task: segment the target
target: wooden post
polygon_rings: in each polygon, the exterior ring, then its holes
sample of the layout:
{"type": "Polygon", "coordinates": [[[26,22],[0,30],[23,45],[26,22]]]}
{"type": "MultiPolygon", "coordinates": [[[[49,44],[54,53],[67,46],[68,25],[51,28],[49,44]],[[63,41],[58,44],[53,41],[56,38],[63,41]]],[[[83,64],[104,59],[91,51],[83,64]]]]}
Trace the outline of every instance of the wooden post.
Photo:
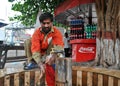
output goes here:
{"type": "Polygon", "coordinates": [[[102,74],[98,74],[98,86],[103,86],[103,75],[102,74]]]}
{"type": "Polygon", "coordinates": [[[36,71],[35,74],[35,86],[40,86],[40,71],[36,71]]]}
{"type": "Polygon", "coordinates": [[[120,80],[118,80],[118,86],[120,86],[120,80]]]}
{"type": "MultiPolygon", "coordinates": [[[[78,75],[77,79],[77,83],[78,81],[77,86],[82,86],[82,72],[81,71],[77,71],[77,77],[78,75]]],[[[73,75],[73,77],[74,77],[74,76],[73,75]]]]}
{"type": "Polygon", "coordinates": [[[93,82],[92,84],[93,80],[93,73],[89,72],[87,74],[87,86],[93,86],[93,82]]]}
{"type": "Polygon", "coordinates": [[[108,86],[114,86],[114,81],[113,83],[114,78],[110,76],[109,75],[108,86]]]}
{"type": "Polygon", "coordinates": [[[56,86],[72,86],[72,60],[69,58],[57,58],[56,63],[56,68],[55,73],[56,73],[55,75],[56,77],[55,76],[56,80],[55,78],[56,82],[56,86]]]}
{"type": "Polygon", "coordinates": [[[25,84],[24,82],[25,86],[30,86],[30,72],[25,72],[25,84]]]}
{"type": "Polygon", "coordinates": [[[14,86],[19,86],[19,73],[15,74],[14,75],[14,86]]]}
{"type": "Polygon", "coordinates": [[[6,77],[5,75],[4,82],[4,86],[10,86],[10,76],[8,74],[6,77]]]}

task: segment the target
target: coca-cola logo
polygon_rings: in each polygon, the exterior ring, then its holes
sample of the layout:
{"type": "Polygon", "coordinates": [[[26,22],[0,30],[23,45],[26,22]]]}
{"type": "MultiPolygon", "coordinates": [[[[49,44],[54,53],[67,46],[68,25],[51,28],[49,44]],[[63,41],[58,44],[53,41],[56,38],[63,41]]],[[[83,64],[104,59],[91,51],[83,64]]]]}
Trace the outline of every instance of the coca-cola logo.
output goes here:
{"type": "Polygon", "coordinates": [[[85,53],[94,53],[94,47],[80,47],[80,50],[79,48],[78,52],[85,53]]]}

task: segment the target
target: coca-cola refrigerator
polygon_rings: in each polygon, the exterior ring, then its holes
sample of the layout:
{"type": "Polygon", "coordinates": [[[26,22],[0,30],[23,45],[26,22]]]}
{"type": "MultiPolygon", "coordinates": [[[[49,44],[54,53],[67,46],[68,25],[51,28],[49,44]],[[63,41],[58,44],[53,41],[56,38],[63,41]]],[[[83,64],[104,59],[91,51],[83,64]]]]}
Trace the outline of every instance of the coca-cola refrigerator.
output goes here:
{"type": "Polygon", "coordinates": [[[96,39],[74,39],[76,40],[71,40],[70,42],[72,45],[72,60],[75,62],[86,62],[92,60],[96,59],[95,58],[96,52],[96,39]]]}

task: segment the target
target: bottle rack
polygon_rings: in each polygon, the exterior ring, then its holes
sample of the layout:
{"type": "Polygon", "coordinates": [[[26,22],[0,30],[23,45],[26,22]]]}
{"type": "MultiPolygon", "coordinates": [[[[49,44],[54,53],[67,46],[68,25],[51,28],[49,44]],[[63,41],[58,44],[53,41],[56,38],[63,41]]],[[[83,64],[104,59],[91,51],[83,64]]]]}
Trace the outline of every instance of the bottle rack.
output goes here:
{"type": "Polygon", "coordinates": [[[97,25],[94,24],[90,25],[89,24],[85,26],[84,34],[84,38],[87,39],[96,39],[96,31],[97,25]]]}
{"type": "Polygon", "coordinates": [[[71,27],[70,34],[70,40],[79,39],[83,39],[84,37],[84,21],[81,19],[74,19],[69,22],[69,23],[71,27]]]}

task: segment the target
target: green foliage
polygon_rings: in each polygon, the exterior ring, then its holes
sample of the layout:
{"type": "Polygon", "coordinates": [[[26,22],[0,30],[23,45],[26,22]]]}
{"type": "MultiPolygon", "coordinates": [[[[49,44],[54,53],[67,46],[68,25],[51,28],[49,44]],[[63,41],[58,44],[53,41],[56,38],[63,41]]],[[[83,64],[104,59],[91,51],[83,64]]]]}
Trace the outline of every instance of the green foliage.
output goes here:
{"type": "Polygon", "coordinates": [[[17,4],[13,4],[12,9],[12,10],[17,11],[21,13],[21,15],[13,16],[15,17],[10,19],[12,20],[15,19],[13,20],[18,20],[22,22],[23,24],[28,26],[29,25],[34,25],[36,21],[37,15],[40,9],[44,12],[49,12],[53,13],[56,6],[57,6],[62,2],[65,0],[24,0],[24,1],[24,3],[22,2],[23,0],[21,0],[21,1],[16,3],[17,4]]]}

